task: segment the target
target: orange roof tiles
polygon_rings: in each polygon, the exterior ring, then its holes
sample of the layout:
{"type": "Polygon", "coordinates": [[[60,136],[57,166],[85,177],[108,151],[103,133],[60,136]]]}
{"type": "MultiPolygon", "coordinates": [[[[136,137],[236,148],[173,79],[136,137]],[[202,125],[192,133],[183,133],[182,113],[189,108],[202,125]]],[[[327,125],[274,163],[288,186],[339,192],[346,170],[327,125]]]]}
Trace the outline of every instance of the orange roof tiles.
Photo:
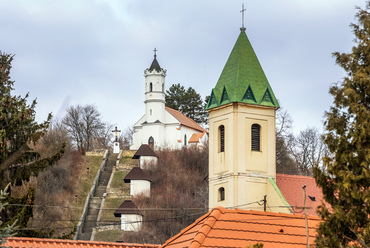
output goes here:
{"type": "Polygon", "coordinates": [[[200,125],[190,118],[186,117],[185,115],[178,111],[174,109],[167,107],[164,108],[173,116],[178,120],[180,121],[181,125],[186,126],[195,130],[202,132],[207,132],[205,129],[200,126],[200,125]]]}
{"type": "Polygon", "coordinates": [[[198,143],[200,138],[204,137],[202,136],[207,132],[202,132],[204,133],[194,133],[189,140],[188,143],[198,143]]]}
{"type": "Polygon", "coordinates": [[[304,201],[303,196],[303,191],[302,186],[306,184],[306,200],[307,214],[317,216],[316,210],[323,200],[323,196],[322,191],[316,184],[314,177],[292,175],[276,174],[276,183],[282,193],[287,201],[293,208],[295,212],[303,212],[304,201]],[[316,201],[312,201],[308,196],[314,196],[316,201]]]}
{"type": "MultiPolygon", "coordinates": [[[[281,247],[287,248],[294,247],[307,247],[307,241],[304,215],[298,214],[289,214],[266,212],[262,212],[251,210],[227,209],[220,207],[213,209],[208,213],[201,217],[174,237],[168,240],[162,247],[189,247],[193,248],[200,247],[245,247],[250,244],[263,243],[264,248],[281,247]]],[[[316,228],[322,219],[312,216],[308,216],[309,237],[310,243],[313,247],[316,233],[316,228]]]]}
{"type": "Polygon", "coordinates": [[[108,242],[86,241],[74,240],[52,239],[29,238],[27,237],[12,237],[7,239],[7,241],[4,245],[11,248],[71,248],[159,248],[159,245],[149,244],[136,244],[128,243],[108,242]]]}

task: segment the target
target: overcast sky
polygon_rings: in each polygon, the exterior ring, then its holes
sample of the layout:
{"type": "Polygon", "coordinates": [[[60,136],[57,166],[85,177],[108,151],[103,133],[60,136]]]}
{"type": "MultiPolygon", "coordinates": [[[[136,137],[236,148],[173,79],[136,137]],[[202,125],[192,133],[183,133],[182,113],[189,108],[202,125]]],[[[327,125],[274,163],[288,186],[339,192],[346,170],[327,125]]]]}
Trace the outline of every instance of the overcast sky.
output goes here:
{"type": "MultiPolygon", "coordinates": [[[[153,59],[153,48],[157,48],[157,58],[160,66],[167,70],[166,89],[176,83],[193,88],[204,97],[209,94],[216,83],[239,34],[242,18],[240,13],[242,1],[230,0],[226,1],[172,0],[157,1],[131,0],[0,0],[0,48],[2,52],[15,54],[11,76],[15,83],[15,94],[24,96],[29,91],[29,101],[37,97],[37,121],[42,122],[51,111],[56,118],[63,118],[67,106],[81,104],[95,104],[106,122],[117,124],[120,130],[132,125],[144,114],[144,82],[143,71],[150,66],[153,59]]],[[[316,127],[321,130],[324,112],[332,105],[332,98],[328,93],[329,86],[345,77],[344,71],[336,64],[331,52],[350,52],[353,45],[353,34],[349,26],[357,11],[354,6],[365,7],[365,0],[260,0],[256,1],[245,1],[245,20],[246,32],[272,88],[282,107],[290,113],[296,133],[308,127],[316,127]]]]}

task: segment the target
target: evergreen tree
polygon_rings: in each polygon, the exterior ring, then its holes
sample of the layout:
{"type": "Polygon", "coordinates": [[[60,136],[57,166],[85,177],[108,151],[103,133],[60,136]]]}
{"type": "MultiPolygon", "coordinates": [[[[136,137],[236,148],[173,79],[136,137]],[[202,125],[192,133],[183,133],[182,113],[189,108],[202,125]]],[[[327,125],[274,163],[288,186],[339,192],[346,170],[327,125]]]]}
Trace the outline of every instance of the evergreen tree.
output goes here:
{"type": "MultiPolygon", "coordinates": [[[[64,146],[61,147],[60,151],[50,157],[43,157],[38,153],[31,149],[31,145],[36,143],[47,131],[51,118],[50,114],[47,120],[40,124],[35,121],[35,113],[36,99],[29,105],[27,102],[28,94],[24,97],[12,95],[14,82],[11,81],[10,74],[11,65],[14,55],[6,54],[0,52],[0,188],[4,188],[9,182],[15,185],[22,185],[23,181],[28,181],[31,176],[37,176],[39,172],[51,166],[62,157],[64,150],[64,146]]],[[[39,236],[43,237],[51,235],[42,232],[22,230],[27,227],[28,220],[32,217],[32,208],[35,198],[35,188],[30,188],[28,194],[20,198],[6,197],[8,205],[1,213],[1,216],[4,221],[2,227],[6,226],[10,223],[14,223],[17,218],[17,224],[19,228],[18,236],[39,236]]]]}
{"type": "Polygon", "coordinates": [[[351,24],[355,37],[355,45],[350,53],[334,53],[336,63],[346,71],[346,76],[343,81],[331,87],[329,92],[334,98],[333,104],[326,116],[324,141],[327,145],[331,155],[326,155],[323,159],[323,168],[317,166],[314,170],[314,176],[318,185],[322,188],[325,200],[330,206],[321,205],[317,211],[323,220],[317,231],[316,243],[317,247],[370,247],[370,241],[370,123],[370,2],[366,2],[366,9],[360,9],[356,15],[357,23],[351,24]]]}
{"type": "Polygon", "coordinates": [[[191,86],[187,89],[179,84],[173,84],[166,92],[166,106],[174,109],[179,111],[196,122],[200,124],[204,124],[208,123],[208,114],[205,110],[205,106],[203,101],[201,95],[196,92],[191,86]]]}

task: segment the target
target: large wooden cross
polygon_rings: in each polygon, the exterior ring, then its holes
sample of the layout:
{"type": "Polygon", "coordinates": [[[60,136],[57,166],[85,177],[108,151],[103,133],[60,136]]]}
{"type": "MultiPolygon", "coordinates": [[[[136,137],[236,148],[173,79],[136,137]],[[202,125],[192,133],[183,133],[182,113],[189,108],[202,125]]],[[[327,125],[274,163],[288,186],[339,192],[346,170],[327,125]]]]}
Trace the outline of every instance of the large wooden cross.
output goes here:
{"type": "Polygon", "coordinates": [[[239,12],[242,13],[242,28],[244,28],[244,13],[246,10],[244,7],[244,3],[242,3],[242,10],[239,12]]]}
{"type": "Polygon", "coordinates": [[[118,132],[121,132],[121,130],[118,130],[117,127],[117,125],[114,130],[111,131],[114,132],[115,132],[115,142],[118,142],[118,138],[117,135],[118,137],[118,132]]]}

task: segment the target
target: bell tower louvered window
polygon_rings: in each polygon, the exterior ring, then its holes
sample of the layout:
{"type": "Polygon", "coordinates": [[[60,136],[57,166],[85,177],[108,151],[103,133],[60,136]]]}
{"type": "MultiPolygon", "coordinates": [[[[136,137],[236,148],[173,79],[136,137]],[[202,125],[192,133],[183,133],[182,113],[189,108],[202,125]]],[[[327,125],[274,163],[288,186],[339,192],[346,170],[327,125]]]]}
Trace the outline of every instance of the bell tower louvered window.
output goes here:
{"type": "Polygon", "coordinates": [[[254,151],[260,151],[260,136],[261,126],[257,124],[253,124],[251,128],[251,150],[254,151]]]}
{"type": "Polygon", "coordinates": [[[220,127],[219,125],[219,152],[224,152],[225,150],[225,128],[222,124],[220,127]]]}

